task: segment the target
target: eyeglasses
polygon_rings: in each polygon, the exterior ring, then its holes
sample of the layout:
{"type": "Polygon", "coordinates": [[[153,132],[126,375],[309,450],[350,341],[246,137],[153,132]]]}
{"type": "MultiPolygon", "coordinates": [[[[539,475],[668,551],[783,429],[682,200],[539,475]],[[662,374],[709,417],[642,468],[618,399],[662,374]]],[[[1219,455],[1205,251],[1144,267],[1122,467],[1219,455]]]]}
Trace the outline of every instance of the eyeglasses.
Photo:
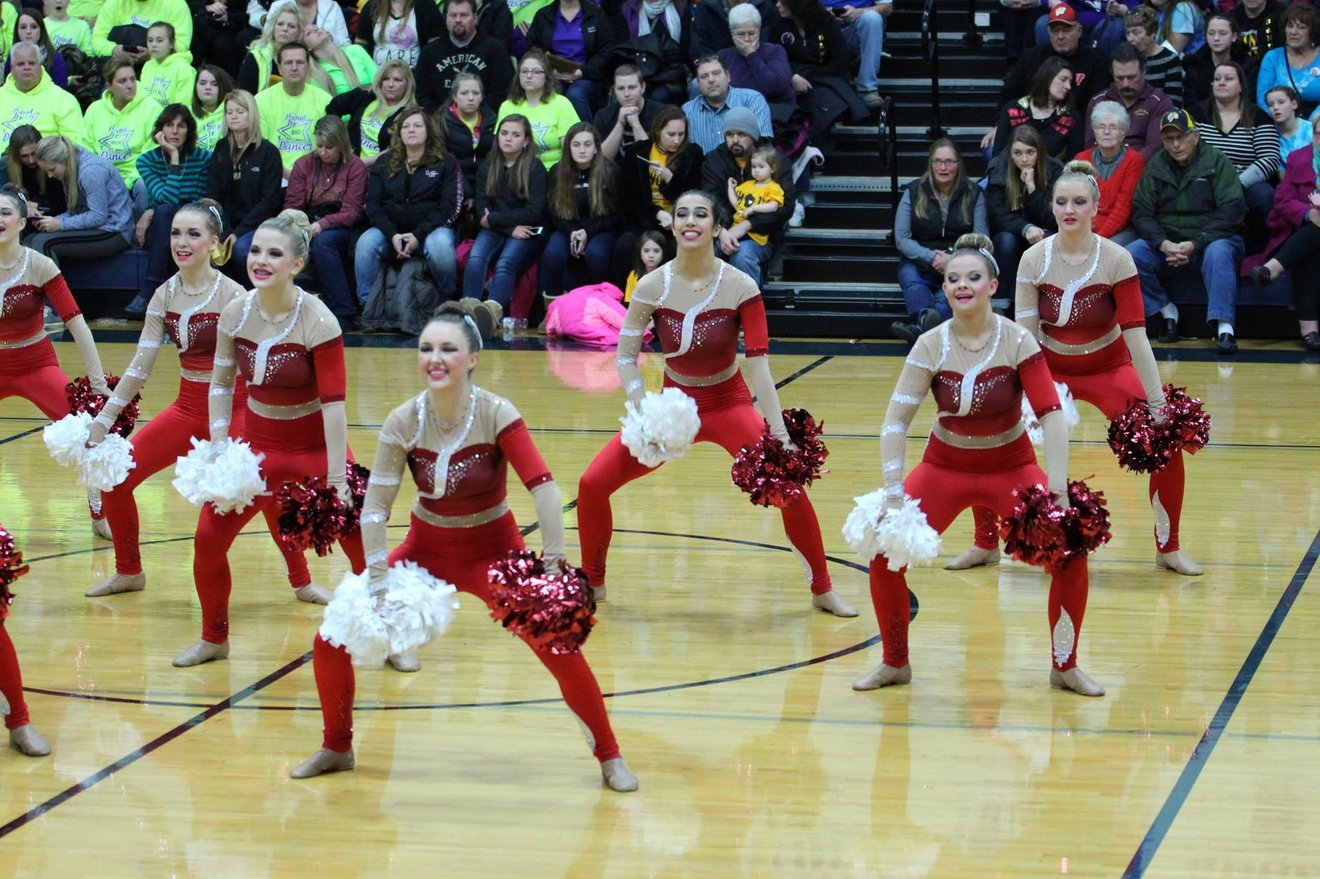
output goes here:
{"type": "Polygon", "coordinates": [[[936,158],[932,160],[931,164],[935,166],[947,167],[957,165],[957,159],[936,158]]]}
{"type": "Polygon", "coordinates": [[[1102,124],[1094,126],[1094,131],[1099,132],[1120,132],[1124,130],[1122,127],[1116,124],[1102,124]]]}
{"type": "Polygon", "coordinates": [[[519,74],[526,76],[545,76],[545,69],[522,69],[519,74]]]}

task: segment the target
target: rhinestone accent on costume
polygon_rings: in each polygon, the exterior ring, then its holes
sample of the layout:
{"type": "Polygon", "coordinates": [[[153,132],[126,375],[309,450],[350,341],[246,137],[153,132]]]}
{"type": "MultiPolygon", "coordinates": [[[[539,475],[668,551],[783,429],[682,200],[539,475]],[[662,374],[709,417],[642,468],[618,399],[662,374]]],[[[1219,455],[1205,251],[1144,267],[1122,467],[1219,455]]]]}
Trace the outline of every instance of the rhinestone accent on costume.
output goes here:
{"type": "Polygon", "coordinates": [[[385,486],[391,487],[400,485],[402,481],[400,477],[389,477],[373,473],[368,479],[368,484],[372,485],[385,486]]]}
{"type": "Polygon", "coordinates": [[[906,429],[903,424],[887,424],[882,427],[881,436],[896,435],[906,435],[906,429]]]}
{"type": "MultiPolygon", "coordinates": [[[[721,260],[715,280],[707,297],[683,315],[679,347],[676,351],[664,355],[666,359],[679,357],[689,352],[694,344],[700,345],[704,340],[705,332],[696,333],[695,324],[698,317],[714,300],[719,290],[726,264],[721,260]]],[[[661,302],[668,298],[672,276],[672,262],[665,265],[665,292],[661,302]]]]}
{"type": "MultiPolygon", "coordinates": [[[[13,306],[6,296],[15,283],[27,272],[32,251],[24,246],[22,259],[17,267],[17,271],[10,277],[0,281],[0,300],[4,300],[0,307],[0,318],[6,317],[13,306]]],[[[12,301],[17,302],[17,297],[12,301]]]]}
{"type": "Polygon", "coordinates": [[[1060,615],[1052,634],[1053,652],[1055,664],[1059,666],[1064,665],[1074,652],[1076,643],[1076,632],[1073,622],[1066,609],[1060,608],[1060,615]]]}
{"type": "MultiPolygon", "coordinates": [[[[198,304],[180,313],[177,328],[177,337],[180,350],[186,350],[190,347],[191,341],[189,334],[189,322],[193,316],[208,306],[214,299],[219,289],[221,274],[217,271],[212,285],[206,297],[198,304]]],[[[177,274],[170,279],[170,283],[167,293],[167,306],[177,290],[179,277],[177,274]]]]}
{"type": "Polygon", "coordinates": [[[1154,516],[1154,527],[1157,544],[1161,549],[1168,544],[1171,534],[1171,518],[1159,499],[1159,493],[1157,489],[1151,497],[1151,503],[1154,516]]]}
{"type": "Polygon", "coordinates": [[[381,512],[364,513],[360,517],[361,524],[378,524],[387,522],[389,517],[387,513],[381,512]]]}
{"type": "Polygon", "coordinates": [[[935,366],[924,361],[919,360],[914,357],[910,356],[905,361],[907,365],[910,365],[916,368],[932,372],[935,372],[935,366]]]}
{"type": "MultiPolygon", "coordinates": [[[[979,376],[994,359],[1002,337],[1003,322],[996,319],[993,338],[988,351],[983,359],[968,369],[961,377],[958,410],[953,413],[940,413],[966,417],[971,411],[975,403],[983,401],[985,396],[993,382],[989,382],[978,388],[975,382],[979,376]]],[[[940,326],[942,348],[947,352],[951,334],[949,322],[940,326]]]]}

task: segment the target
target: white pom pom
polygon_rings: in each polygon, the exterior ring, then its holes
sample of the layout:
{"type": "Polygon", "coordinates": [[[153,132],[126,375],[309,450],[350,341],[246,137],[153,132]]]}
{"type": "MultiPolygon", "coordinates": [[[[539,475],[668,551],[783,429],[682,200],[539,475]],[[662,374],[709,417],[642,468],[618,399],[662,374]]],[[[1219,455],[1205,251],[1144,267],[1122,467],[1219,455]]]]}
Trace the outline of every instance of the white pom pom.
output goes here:
{"type": "Polygon", "coordinates": [[[878,490],[855,499],[855,506],[844,525],[843,534],[850,545],[868,565],[876,555],[882,553],[886,556],[888,569],[895,572],[907,567],[930,564],[939,554],[941,547],[940,536],[929,524],[917,501],[905,495],[901,507],[893,510],[885,510],[883,490],[878,490]]]}
{"type": "MultiPolygon", "coordinates": [[[[1061,409],[1070,436],[1080,421],[1080,415],[1075,402],[1067,385],[1056,381],[1055,386],[1061,405],[1061,409]]],[[[1032,408],[1025,394],[1022,397],[1022,419],[1030,440],[1035,445],[1043,444],[1044,438],[1043,429],[1032,408]]]]}
{"type": "Polygon", "coordinates": [[[639,410],[629,400],[626,416],[620,419],[622,425],[621,440],[638,461],[648,467],[658,466],[664,462],[681,458],[692,445],[701,426],[695,400],[676,388],[666,387],[659,394],[647,392],[639,410]]]}
{"type": "Polygon", "coordinates": [[[389,569],[384,582],[387,589],[381,611],[376,611],[376,597],[370,593],[366,575],[346,574],[326,610],[319,634],[329,643],[342,647],[350,654],[355,665],[366,667],[378,666],[390,655],[416,649],[426,644],[446,631],[458,606],[453,585],[432,576],[413,562],[400,562],[389,569]]]}
{"type": "Polygon", "coordinates": [[[79,464],[79,481],[87,488],[100,491],[109,491],[125,481],[129,472],[137,466],[132,454],[132,447],[128,440],[115,433],[109,433],[96,447],[86,450],[79,464]]]}
{"type": "Polygon", "coordinates": [[[241,512],[254,501],[255,497],[265,491],[265,480],[260,469],[260,463],[265,456],[253,453],[249,444],[243,441],[229,441],[214,445],[208,440],[192,439],[193,450],[177,460],[173,485],[190,502],[198,506],[211,502],[219,513],[241,512]]]}
{"type": "Polygon", "coordinates": [[[93,417],[85,411],[68,415],[43,428],[43,440],[51,456],[62,466],[68,467],[78,465],[85,451],[93,417]]]}

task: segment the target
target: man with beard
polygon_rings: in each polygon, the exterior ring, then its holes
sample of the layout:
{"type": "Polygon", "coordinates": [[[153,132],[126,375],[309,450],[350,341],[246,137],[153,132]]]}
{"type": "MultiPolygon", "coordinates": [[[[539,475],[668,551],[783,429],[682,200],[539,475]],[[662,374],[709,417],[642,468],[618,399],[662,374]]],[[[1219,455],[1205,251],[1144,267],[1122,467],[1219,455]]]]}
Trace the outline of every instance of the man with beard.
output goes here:
{"type": "Polygon", "coordinates": [[[1115,49],[1111,65],[1113,84],[1104,92],[1094,97],[1086,108],[1085,149],[1095,147],[1095,137],[1091,127],[1090,118],[1095,106],[1104,101],[1117,101],[1123,105],[1131,118],[1124,143],[1141,154],[1147,161],[1163,147],[1160,137],[1160,119],[1175,108],[1173,102],[1161,91],[1149,85],[1145,78],[1145,59],[1132,43],[1123,43],[1115,49]]]}
{"type": "Polygon", "coordinates": [[[738,107],[749,109],[757,120],[759,136],[768,138],[774,136],[769,108],[763,96],[754,90],[731,86],[729,75],[722,60],[715,56],[699,58],[695,64],[700,94],[683,104],[682,109],[689,123],[688,140],[696,144],[707,154],[722,144],[725,115],[738,107]]]}
{"type": "Polygon", "coordinates": [[[485,105],[497,108],[507,97],[513,76],[508,50],[493,38],[478,32],[474,0],[451,0],[446,5],[446,34],[422,47],[416,69],[416,96],[419,104],[430,113],[447,106],[454,75],[466,71],[474,72],[482,81],[485,105]]]}

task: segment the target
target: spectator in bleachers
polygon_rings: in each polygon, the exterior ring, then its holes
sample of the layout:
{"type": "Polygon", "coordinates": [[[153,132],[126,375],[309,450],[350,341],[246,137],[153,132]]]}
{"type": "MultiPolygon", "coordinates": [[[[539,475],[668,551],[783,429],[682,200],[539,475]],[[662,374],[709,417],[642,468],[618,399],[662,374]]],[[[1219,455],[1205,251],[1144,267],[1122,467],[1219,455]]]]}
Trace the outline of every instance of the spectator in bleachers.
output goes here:
{"type": "Polygon", "coordinates": [[[233,259],[228,263],[236,280],[249,285],[246,273],[247,257],[257,226],[279,213],[283,199],[280,151],[263,135],[258,106],[252,95],[244,90],[235,88],[225,99],[224,129],[209,162],[207,194],[221,204],[224,218],[221,240],[234,237],[233,259]]]}
{"type": "Polygon", "coordinates": [[[80,18],[70,16],[68,0],[44,0],[43,7],[46,29],[56,50],[65,45],[72,45],[87,55],[92,55],[91,46],[91,27],[80,18]]]}
{"type": "Polygon", "coordinates": [[[314,62],[311,71],[311,82],[334,96],[342,94],[368,86],[373,80],[379,68],[362,46],[352,45],[342,47],[335,44],[326,30],[312,25],[305,30],[305,42],[314,62]]]}
{"type": "Polygon", "coordinates": [[[193,41],[189,49],[195,60],[216,66],[224,70],[236,73],[246,52],[246,44],[259,33],[259,28],[249,32],[246,27],[246,3],[241,0],[192,0],[189,4],[192,13],[193,41]]]}
{"type": "Polygon", "coordinates": [[[1057,55],[1065,59],[1074,75],[1074,105],[1080,107],[1087,106],[1094,96],[1103,91],[1110,81],[1110,69],[1104,58],[1092,48],[1081,43],[1082,27],[1077,21],[1075,11],[1066,3],[1060,3],[1050,9],[1047,17],[1049,41],[1025,51],[1006,79],[1001,94],[1001,102],[1005,103],[1016,100],[1027,92],[1030,79],[1046,58],[1057,55]]]}
{"type": "MultiPolygon", "coordinates": [[[[329,32],[335,45],[342,47],[346,47],[352,44],[344,13],[344,8],[338,0],[295,0],[299,12],[307,29],[317,27],[329,32]]],[[[255,5],[271,5],[272,0],[249,0],[249,11],[255,5]]],[[[361,0],[354,0],[352,5],[360,9],[363,5],[361,0]]]]}
{"type": "Polygon", "coordinates": [[[140,89],[162,106],[174,103],[189,103],[194,89],[197,71],[193,66],[191,55],[186,49],[182,52],[176,51],[175,36],[172,26],[165,22],[159,22],[148,28],[147,39],[148,59],[142,69],[140,89]]]}
{"type": "Polygon", "coordinates": [[[796,105],[796,97],[791,81],[792,74],[785,49],[779,45],[762,41],[760,14],[750,2],[736,4],[729,12],[728,25],[733,42],[732,46],[716,53],[727,71],[731,86],[759,92],[768,104],[796,105]]]}
{"type": "Polygon", "coordinates": [[[1166,44],[1180,56],[1193,53],[1204,44],[1204,20],[1200,10],[1192,0],[1146,0],[1156,10],[1158,28],[1154,36],[1157,41],[1166,44]]]}
{"type": "Polygon", "coordinates": [[[641,278],[660,267],[666,257],[666,239],[663,233],[653,230],[640,233],[636,240],[636,251],[634,255],[632,265],[625,282],[624,296],[623,301],[625,305],[630,302],[638,282],[641,278]]]}
{"type": "Polygon", "coordinates": [[[207,167],[211,153],[196,146],[197,130],[195,121],[187,107],[181,104],[170,104],[163,109],[153,126],[152,138],[157,145],[136,160],[141,183],[147,194],[148,208],[138,219],[135,240],[147,249],[147,266],[143,285],[137,297],[126,308],[126,313],[134,318],[143,315],[152,294],[173,272],[174,263],[169,253],[169,235],[173,217],[179,207],[207,195],[207,167]]]}
{"type": "Polygon", "coordinates": [[[157,22],[166,22],[173,25],[178,46],[191,47],[193,30],[191,13],[185,0],[106,0],[97,13],[91,41],[93,55],[109,57],[117,46],[138,61],[143,61],[147,56],[146,44],[147,28],[157,22]]]}
{"type": "Polygon", "coordinates": [[[15,128],[5,151],[0,184],[13,182],[20,188],[30,203],[38,212],[50,215],[60,215],[67,208],[65,191],[61,181],[49,178],[40,168],[35,157],[36,148],[42,137],[41,133],[31,125],[21,125],[15,128]]]}
{"type": "Polygon", "coordinates": [[[646,86],[636,65],[624,64],[615,69],[613,77],[612,99],[593,118],[593,128],[604,136],[599,148],[605,157],[613,161],[617,158],[621,149],[639,140],[645,140],[649,135],[649,128],[660,105],[653,101],[646,101],[646,86]]]}
{"type": "Polygon", "coordinates": [[[981,188],[967,177],[960,150],[952,140],[940,137],[931,145],[925,172],[905,188],[895,215],[894,232],[896,245],[901,255],[897,277],[912,323],[896,322],[892,327],[894,334],[910,343],[951,316],[951,309],[942,291],[943,273],[954,244],[961,235],[973,232],[989,236],[985,197],[981,188]]]}
{"type": "Polygon", "coordinates": [[[759,136],[770,138],[774,135],[769,107],[764,97],[752,90],[732,87],[724,62],[717,57],[712,56],[697,60],[697,80],[701,94],[683,104],[682,111],[686,115],[688,124],[687,138],[704,153],[715,149],[723,142],[724,116],[732,109],[742,107],[749,109],[755,115],[759,129],[759,136]]]}
{"type": "Polygon", "coordinates": [[[356,43],[366,49],[378,66],[392,59],[404,60],[410,67],[417,64],[423,46],[443,34],[444,24],[439,8],[433,0],[369,0],[361,9],[358,22],[356,43]]]}
{"type": "Polygon", "coordinates": [[[893,0],[821,0],[822,4],[836,17],[853,57],[857,60],[858,70],[855,85],[859,96],[867,106],[874,109],[880,106],[882,98],[878,91],[878,80],[882,57],[886,18],[894,8],[893,0]]]}
{"type": "Polygon", "coordinates": [[[1183,59],[1184,77],[1184,106],[1192,107],[1213,97],[1212,84],[1215,68],[1228,61],[1235,61],[1242,65],[1248,76],[1249,94],[1254,94],[1254,73],[1256,64],[1248,55],[1246,48],[1237,39],[1236,27],[1231,16],[1217,13],[1208,16],[1206,26],[1206,44],[1193,54],[1183,59]]]}
{"type": "Polygon", "coordinates": [[[1158,20],[1154,10],[1147,6],[1142,6],[1129,12],[1125,21],[1126,40],[1136,48],[1144,60],[1144,76],[1150,86],[1165,93],[1177,108],[1183,106],[1184,70],[1181,58],[1178,53],[1157,42],[1155,35],[1158,30],[1158,20]]]}
{"type": "Polygon", "coordinates": [[[1006,143],[1012,129],[1024,124],[1032,126],[1040,133],[1050,156],[1063,160],[1071,157],[1082,147],[1084,124],[1078,113],[1072,109],[1071,98],[1073,74],[1064,59],[1056,56],[1046,59],[1031,80],[1027,94],[1017,100],[1001,108],[991,143],[1006,143]]]}
{"type": "Polygon", "coordinates": [[[281,48],[278,56],[281,78],[279,83],[269,87],[255,96],[260,115],[263,137],[274,143],[281,155],[286,178],[296,160],[313,149],[312,128],[316,120],[323,116],[331,98],[327,92],[308,81],[310,74],[310,53],[305,45],[291,42],[281,48]]]}
{"type": "Polygon", "coordinates": [[[576,109],[558,90],[558,81],[554,78],[551,63],[545,53],[539,49],[531,48],[524,54],[519,63],[517,76],[510,88],[509,97],[499,107],[497,114],[497,127],[509,115],[518,114],[527,118],[535,138],[535,153],[546,170],[559,161],[562,141],[568,130],[580,120],[576,109]]]}
{"type": "Polygon", "coordinates": [[[302,210],[311,222],[309,261],[317,276],[322,299],[344,326],[350,325],[357,303],[345,266],[353,256],[353,229],[364,219],[368,172],[367,165],[352,152],[347,128],[338,116],[328,115],[317,121],[314,133],[316,146],[312,153],[295,162],[284,197],[284,208],[302,210]]]}
{"type": "Polygon", "coordinates": [[[1058,230],[1050,202],[1053,184],[1063,169],[1063,163],[1047,154],[1043,139],[1034,127],[1023,125],[1011,131],[1006,145],[989,169],[986,191],[987,215],[994,243],[994,256],[1003,278],[1015,278],[1019,259],[1026,248],[1058,230]]]}
{"type": "MultiPolygon", "coordinates": [[[[779,206],[772,211],[757,211],[733,222],[720,232],[718,242],[719,254],[759,283],[762,276],[762,269],[770,260],[776,240],[793,214],[798,197],[791,179],[791,170],[780,156],[773,181],[779,192],[779,206]]],[[[771,141],[760,139],[757,121],[749,109],[736,107],[724,116],[724,142],[703,157],[701,164],[702,188],[722,201],[726,199],[730,185],[741,186],[752,180],[752,156],[756,150],[772,146],[771,141]]]]}
{"type": "Polygon", "coordinates": [[[442,108],[450,96],[455,78],[460,72],[472,72],[480,78],[489,106],[496,107],[506,99],[514,74],[506,43],[479,29],[474,0],[448,0],[445,6],[445,33],[423,47],[416,68],[418,103],[432,113],[442,108]]]}
{"type": "MultiPolygon", "coordinates": [[[[37,46],[43,67],[53,82],[62,89],[68,86],[68,69],[64,58],[56,49],[47,32],[43,15],[39,10],[24,8],[18,15],[11,33],[13,43],[29,42],[37,46]]],[[[5,75],[9,72],[8,62],[5,64],[5,75]]]]}
{"type": "Polygon", "coordinates": [[[1317,39],[1320,35],[1320,12],[1310,5],[1289,5],[1279,17],[1275,28],[1283,34],[1284,44],[1271,50],[1262,58],[1257,78],[1257,104],[1265,110],[1264,95],[1276,85],[1289,85],[1298,93],[1300,101],[1300,115],[1309,118],[1320,103],[1320,49],[1317,45],[1317,39]]]}
{"type": "Polygon", "coordinates": [[[470,211],[475,191],[476,172],[479,164],[489,153],[493,145],[496,113],[484,102],[481,79],[475,73],[463,72],[455,76],[448,105],[443,111],[443,133],[446,145],[460,166],[463,181],[464,211],[470,211]]]}
{"type": "MultiPolygon", "coordinates": [[[[152,127],[163,108],[160,104],[140,90],[132,59],[119,51],[105,65],[103,75],[108,87],[103,97],[90,105],[84,119],[84,128],[79,139],[80,143],[109,162],[118,170],[124,184],[131,192],[139,177],[136,160],[148,150],[156,146],[151,137],[152,127]]],[[[145,209],[145,190],[143,190],[139,212],[145,209]]]]}
{"type": "Polygon", "coordinates": [[[621,152],[619,163],[621,208],[623,213],[623,231],[616,246],[613,277],[622,278],[631,262],[637,235],[645,230],[659,230],[667,236],[669,256],[673,251],[672,226],[672,203],[685,191],[702,187],[703,149],[689,138],[690,120],[676,107],[667,104],[657,112],[648,139],[635,142],[621,152]]]}
{"type": "Polygon", "coordinates": [[[1163,148],[1150,159],[1134,194],[1132,224],[1140,239],[1127,245],[1138,270],[1147,316],[1159,313],[1165,322],[1160,341],[1177,341],[1179,313],[1163,286],[1163,279],[1199,272],[1208,296],[1207,319],[1214,331],[1218,353],[1229,354],[1237,351],[1234,322],[1239,264],[1243,255],[1242,225],[1246,206],[1236,170],[1221,152],[1201,143],[1196,124],[1187,110],[1167,112],[1160,121],[1163,148]]]}
{"type": "Polygon", "coordinates": [[[256,95],[266,88],[279,82],[278,54],[283,45],[303,42],[305,35],[305,24],[293,0],[284,0],[272,8],[266,17],[260,36],[252,42],[240,67],[237,79],[237,86],[256,95]]]}
{"type": "Polygon", "coordinates": [[[760,14],[762,23],[761,36],[763,42],[773,42],[770,35],[774,32],[780,14],[776,3],[770,0],[700,0],[691,7],[691,39],[689,49],[689,57],[696,58],[717,54],[721,50],[731,48],[735,45],[730,32],[729,14],[736,5],[749,4],[760,14]]]}
{"type": "Polygon", "coordinates": [[[1075,158],[1089,162],[1095,167],[1099,197],[1092,228],[1095,233],[1124,247],[1136,238],[1136,234],[1130,227],[1133,193],[1146,165],[1142,154],[1123,143],[1130,122],[1128,113],[1120,103],[1113,101],[1101,101],[1091,112],[1090,125],[1096,141],[1095,146],[1077,154],[1075,158]]]}
{"type": "Polygon", "coordinates": [[[1233,19],[1239,42],[1244,48],[1248,57],[1255,62],[1260,62],[1266,53],[1282,45],[1282,25],[1278,18],[1285,4],[1279,0],[1239,0],[1230,14],[1233,19]]]}
{"type": "Polygon", "coordinates": [[[18,42],[9,53],[10,73],[0,88],[0,148],[7,144],[9,135],[17,125],[27,124],[34,126],[45,135],[63,135],[75,140],[80,138],[83,125],[82,114],[77,101],[71,94],[54,84],[41,65],[38,47],[29,42],[18,42]]]}
{"type": "Polygon", "coordinates": [[[66,211],[56,215],[29,212],[29,224],[38,231],[25,242],[27,246],[51,258],[58,264],[64,258],[103,258],[115,255],[128,248],[132,234],[132,208],[128,192],[114,166],[63,136],[46,136],[36,145],[35,158],[39,167],[49,178],[63,181],[66,193],[66,211]]]}
{"type": "Polygon", "coordinates": [[[461,173],[454,157],[446,152],[443,134],[435,118],[419,108],[403,112],[395,120],[386,154],[369,169],[365,213],[368,227],[356,243],[355,271],[358,302],[364,302],[376,284],[386,257],[403,261],[420,252],[427,262],[434,282],[443,299],[453,299],[456,286],[456,239],[454,227],[462,205],[461,173]]]}
{"type": "Polygon", "coordinates": [[[387,62],[379,68],[369,89],[355,89],[336,96],[327,107],[327,114],[339,117],[347,116],[347,132],[353,153],[364,161],[369,168],[388,146],[390,125],[397,114],[405,109],[416,106],[414,81],[411,69],[401,60],[395,59],[387,62]]]}
{"type": "Polygon", "coordinates": [[[1019,61],[1023,54],[1036,44],[1035,30],[1038,21],[1048,10],[1037,0],[1001,0],[999,14],[1003,29],[1005,58],[1008,69],[1012,69],[1019,61]]]}
{"type": "Polygon", "coordinates": [[[834,123],[846,113],[852,121],[862,121],[871,111],[850,84],[851,56],[836,16],[828,13],[819,0],[780,0],[781,16],[767,41],[783,46],[786,51],[791,71],[790,85],[797,96],[798,104],[812,119],[810,143],[823,143],[834,123]]]}
{"type": "MultiPolygon", "coordinates": [[[[511,52],[513,25],[512,13],[508,0],[475,0],[476,10],[476,27],[480,33],[496,41],[507,53],[511,52]]],[[[447,1],[443,9],[448,10],[447,1]]]]}
{"type": "Polygon", "coordinates": [[[555,57],[552,73],[582,121],[590,121],[603,96],[611,53],[616,42],[612,26],[608,17],[594,0],[553,0],[533,17],[527,33],[527,45],[539,48],[555,57]]]}
{"type": "Polygon", "coordinates": [[[204,64],[198,69],[191,102],[191,109],[198,126],[198,145],[204,149],[213,150],[220,137],[224,119],[224,98],[237,86],[228,71],[214,64],[204,64]]]}
{"type": "MultiPolygon", "coordinates": [[[[1129,12],[1140,5],[1141,0],[1073,0],[1071,4],[1083,29],[1081,38],[1083,43],[1096,49],[1102,58],[1107,59],[1115,47],[1125,40],[1125,20],[1129,12]]],[[[1047,18],[1037,18],[1035,26],[1035,42],[1039,44],[1047,41],[1047,18]]],[[[1061,0],[1049,0],[1048,6],[1056,5],[1061,0]]]]}
{"type": "Polygon", "coordinates": [[[1266,103],[1278,133],[1279,150],[1282,168],[1293,151],[1310,146],[1312,137],[1309,126],[1298,118],[1299,98],[1290,86],[1275,86],[1266,94],[1266,103]]]}
{"type": "Polygon", "coordinates": [[[599,135],[590,123],[581,122],[570,129],[565,139],[567,145],[560,161],[549,173],[548,216],[552,229],[540,259],[539,283],[545,296],[552,298],[583,284],[599,282],[609,277],[613,252],[618,235],[618,197],[615,165],[600,150],[599,135]]]}
{"type": "Polygon", "coordinates": [[[1248,253],[1256,253],[1266,242],[1266,223],[1274,198],[1273,183],[1280,165],[1277,131],[1271,121],[1258,111],[1246,90],[1244,70],[1237,62],[1229,61],[1216,68],[1214,79],[1214,97],[1192,109],[1203,146],[1212,146],[1225,155],[1236,170],[1244,192],[1247,221],[1245,240],[1248,253]]]}
{"type": "MultiPolygon", "coordinates": [[[[1087,123],[1096,106],[1103,101],[1119,102],[1129,114],[1129,127],[1124,139],[1127,145],[1141,153],[1147,161],[1162,148],[1159,132],[1162,116],[1175,108],[1171,100],[1160,91],[1151,87],[1145,80],[1145,60],[1137,49],[1128,42],[1116,47],[1111,61],[1113,84],[1106,91],[1092,99],[1087,108],[1087,123]]],[[[1085,147],[1090,148],[1096,144],[1094,133],[1088,127],[1084,139],[1085,147]]]]}
{"type": "MultiPolygon", "coordinates": [[[[631,48],[644,50],[658,59],[658,70],[644,77],[652,99],[660,104],[680,103],[687,94],[691,67],[688,59],[704,57],[705,53],[694,54],[693,19],[701,2],[690,4],[685,0],[624,0],[615,23],[616,39],[631,48]]],[[[722,12],[719,16],[720,30],[727,35],[727,19],[722,12]]],[[[712,1],[712,7],[723,5],[712,1]]]]}
{"type": "Polygon", "coordinates": [[[15,41],[13,35],[18,13],[18,4],[9,2],[0,2],[0,52],[7,57],[11,51],[15,41]]]}

